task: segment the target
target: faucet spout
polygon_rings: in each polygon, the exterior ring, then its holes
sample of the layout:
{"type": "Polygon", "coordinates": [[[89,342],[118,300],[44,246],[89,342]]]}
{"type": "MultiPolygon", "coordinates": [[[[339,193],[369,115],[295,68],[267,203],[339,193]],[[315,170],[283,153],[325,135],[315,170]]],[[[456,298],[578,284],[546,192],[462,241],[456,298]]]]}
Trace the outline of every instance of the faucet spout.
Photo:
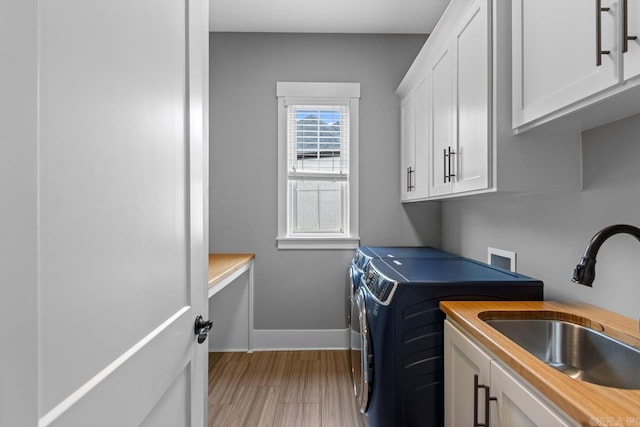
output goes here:
{"type": "Polygon", "coordinates": [[[587,246],[584,255],[574,271],[572,281],[576,283],[582,284],[587,286],[591,286],[595,278],[595,266],[597,253],[604,242],[612,236],[620,233],[629,234],[633,236],[640,242],[640,228],[629,225],[621,224],[605,227],[594,235],[587,246]]]}

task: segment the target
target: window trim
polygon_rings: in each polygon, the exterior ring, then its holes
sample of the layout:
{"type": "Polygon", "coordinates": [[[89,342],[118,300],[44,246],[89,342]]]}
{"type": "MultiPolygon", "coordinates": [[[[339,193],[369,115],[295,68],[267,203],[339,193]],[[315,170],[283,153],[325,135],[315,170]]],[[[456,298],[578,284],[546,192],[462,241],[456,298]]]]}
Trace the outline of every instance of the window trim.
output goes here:
{"type": "Polygon", "coordinates": [[[276,240],[278,249],[356,249],[359,245],[359,199],[358,195],[359,183],[359,111],[360,83],[302,82],[276,82],[276,94],[278,105],[278,159],[277,163],[278,177],[278,231],[276,240]],[[333,104],[348,103],[350,110],[349,160],[348,213],[345,233],[314,233],[289,235],[289,223],[290,207],[287,199],[288,185],[287,162],[287,112],[286,105],[287,101],[291,104],[333,104]]]}

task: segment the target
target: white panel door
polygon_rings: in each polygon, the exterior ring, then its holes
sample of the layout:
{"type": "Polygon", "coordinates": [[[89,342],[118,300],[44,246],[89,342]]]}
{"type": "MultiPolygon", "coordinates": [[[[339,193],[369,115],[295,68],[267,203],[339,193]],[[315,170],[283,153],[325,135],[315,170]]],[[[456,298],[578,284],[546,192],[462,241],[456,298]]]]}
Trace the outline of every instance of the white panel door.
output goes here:
{"type": "Polygon", "coordinates": [[[626,4],[626,16],[623,14],[623,20],[626,20],[627,28],[627,33],[622,35],[627,37],[626,53],[624,51],[624,79],[626,80],[640,75],[640,0],[620,0],[626,4]]]}
{"type": "Polygon", "coordinates": [[[491,402],[491,426],[500,427],[567,427],[576,425],[575,423],[566,419],[550,407],[537,396],[526,386],[510,374],[500,365],[491,361],[491,396],[496,398],[497,409],[494,413],[495,404],[491,402]]]}
{"type": "Polygon", "coordinates": [[[475,389],[474,375],[478,375],[478,383],[482,385],[488,385],[490,380],[490,371],[491,361],[488,355],[484,352],[469,339],[460,332],[447,320],[444,325],[444,339],[445,347],[444,351],[445,365],[445,423],[446,427],[472,426],[485,419],[484,402],[485,397],[484,390],[475,389]],[[474,398],[478,398],[478,413],[474,413],[474,398]]]}
{"type": "Polygon", "coordinates": [[[429,68],[428,75],[430,86],[431,98],[429,127],[430,144],[430,157],[431,165],[429,179],[429,197],[451,193],[450,165],[454,165],[445,154],[451,150],[455,151],[453,146],[454,140],[454,125],[453,84],[454,84],[452,55],[450,45],[440,51],[429,68]]]}
{"type": "Polygon", "coordinates": [[[490,73],[489,24],[490,11],[487,0],[477,0],[470,6],[455,33],[454,42],[454,67],[456,78],[454,97],[457,110],[456,131],[457,141],[455,159],[455,178],[452,185],[452,193],[483,189],[489,186],[490,133],[489,128],[490,73]]]}
{"type": "Polygon", "coordinates": [[[35,77],[24,85],[35,89],[36,95],[24,93],[32,110],[17,119],[23,127],[36,129],[37,137],[26,136],[16,151],[26,166],[22,173],[27,183],[21,196],[3,192],[3,197],[32,200],[23,218],[16,217],[15,227],[34,227],[37,239],[13,242],[28,260],[27,271],[16,284],[25,289],[8,291],[22,315],[12,321],[19,325],[26,317],[28,329],[7,344],[30,356],[9,367],[3,355],[1,369],[35,373],[36,380],[19,383],[16,375],[6,387],[24,388],[31,398],[16,404],[22,416],[14,410],[0,417],[2,425],[74,426],[203,426],[206,422],[206,344],[198,345],[193,331],[196,315],[206,315],[207,252],[206,237],[207,127],[208,8],[206,0],[113,0],[109,1],[63,0],[52,2],[25,0],[12,30],[20,29],[27,37],[14,39],[25,55],[35,59],[26,65],[25,75],[35,77]],[[25,293],[37,301],[19,301],[25,293]]]}
{"type": "Polygon", "coordinates": [[[412,173],[415,169],[415,101],[413,92],[410,92],[401,102],[401,194],[401,200],[405,201],[413,199],[413,188],[410,186],[413,179],[412,173]]]}
{"type": "Polygon", "coordinates": [[[619,45],[616,27],[618,0],[602,0],[601,7],[611,9],[596,14],[596,1],[576,0],[515,0],[512,7],[513,55],[513,126],[517,127],[576,102],[619,83],[618,69],[619,45]],[[598,55],[598,41],[602,51],[610,51],[611,54],[598,55]],[[601,23],[601,30],[598,34],[598,18],[601,23]],[[601,64],[596,63],[601,57],[601,64]]]}
{"type": "Polygon", "coordinates": [[[414,198],[420,199],[428,197],[429,184],[429,168],[430,168],[428,144],[429,100],[429,95],[428,91],[429,87],[428,81],[426,75],[417,86],[414,92],[415,104],[415,169],[412,179],[414,198]]]}

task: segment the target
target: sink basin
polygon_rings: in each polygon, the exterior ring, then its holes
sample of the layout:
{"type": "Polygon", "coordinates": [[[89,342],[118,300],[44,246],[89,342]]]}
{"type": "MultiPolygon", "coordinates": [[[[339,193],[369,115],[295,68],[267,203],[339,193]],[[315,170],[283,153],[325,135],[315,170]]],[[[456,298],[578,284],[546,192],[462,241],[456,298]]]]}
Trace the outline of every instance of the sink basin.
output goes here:
{"type": "Polygon", "coordinates": [[[560,320],[538,319],[486,319],[485,322],[548,365],[573,378],[599,385],[623,389],[640,389],[640,350],[584,326],[560,320]]]}

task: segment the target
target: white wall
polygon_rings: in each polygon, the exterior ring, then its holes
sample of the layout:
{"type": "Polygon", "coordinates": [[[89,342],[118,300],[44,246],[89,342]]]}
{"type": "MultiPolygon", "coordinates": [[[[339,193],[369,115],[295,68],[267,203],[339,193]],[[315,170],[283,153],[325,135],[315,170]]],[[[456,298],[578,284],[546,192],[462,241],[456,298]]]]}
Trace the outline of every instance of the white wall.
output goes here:
{"type": "Polygon", "coordinates": [[[360,217],[361,241],[362,245],[440,245],[440,207],[438,203],[404,206],[400,204],[399,141],[399,101],[394,92],[425,40],[425,35],[364,35],[212,33],[210,38],[211,108],[210,195],[210,252],[255,252],[255,328],[275,330],[322,329],[334,330],[346,327],[347,296],[346,269],[354,251],[280,251],[275,248],[277,228],[276,184],[277,108],[275,93],[276,81],[340,81],[361,83],[360,122],[360,217]]]}
{"type": "Polygon", "coordinates": [[[610,224],[625,223],[640,226],[640,114],[583,133],[583,192],[487,197],[480,199],[442,202],[442,234],[443,248],[475,259],[486,260],[487,246],[517,251],[519,272],[544,280],[546,299],[588,302],[634,318],[640,316],[640,281],[635,267],[640,264],[640,243],[630,236],[622,235],[614,236],[603,245],[597,258],[596,278],[592,288],[571,283],[573,269],[579,261],[590,238],[600,229],[610,224]]]}

